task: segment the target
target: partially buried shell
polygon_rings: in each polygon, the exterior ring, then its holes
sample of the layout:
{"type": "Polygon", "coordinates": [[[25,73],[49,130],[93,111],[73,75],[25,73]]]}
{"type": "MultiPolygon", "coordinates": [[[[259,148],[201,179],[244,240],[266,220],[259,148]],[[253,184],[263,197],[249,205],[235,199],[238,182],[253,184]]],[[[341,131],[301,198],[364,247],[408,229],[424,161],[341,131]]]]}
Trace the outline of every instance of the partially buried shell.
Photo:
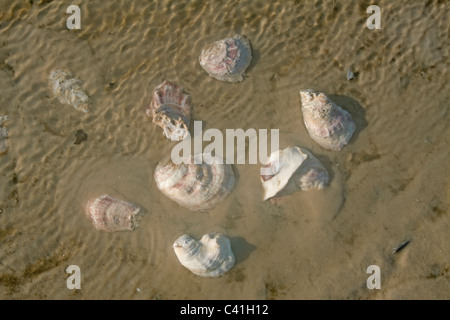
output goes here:
{"type": "Polygon", "coordinates": [[[206,211],[213,208],[227,196],[232,190],[235,184],[235,177],[233,169],[230,164],[222,164],[219,158],[213,156],[207,164],[204,159],[201,164],[195,164],[193,155],[185,161],[179,164],[175,164],[170,160],[160,162],[157,166],[154,175],[155,181],[158,188],[161,192],[181,206],[193,211],[206,211]]]}
{"type": "Polygon", "coordinates": [[[346,111],[337,105],[322,92],[316,92],[311,89],[300,91],[302,105],[303,119],[308,132],[311,138],[324,148],[328,150],[337,151],[341,150],[349,141],[355,130],[355,126],[351,114],[346,111]]]}
{"type": "Polygon", "coordinates": [[[199,62],[203,69],[211,76],[221,81],[234,82],[239,82],[243,80],[245,71],[251,62],[252,56],[250,44],[246,38],[238,34],[235,35],[235,36],[216,41],[205,46],[202,51],[199,58],[199,62]]]}
{"type": "Polygon", "coordinates": [[[274,197],[282,191],[288,193],[297,190],[309,190],[314,188],[321,189],[328,184],[329,180],[328,172],[323,166],[318,159],[313,156],[309,151],[303,148],[295,147],[287,147],[289,148],[272,153],[269,159],[269,163],[265,166],[266,171],[261,177],[264,193],[264,200],[274,197]]]}
{"type": "Polygon", "coordinates": [[[51,72],[49,78],[49,85],[50,89],[53,94],[61,103],[73,106],[75,109],[87,113],[89,110],[89,98],[82,86],[82,81],[69,72],[62,70],[56,70],[51,72]]]}
{"type": "Polygon", "coordinates": [[[7,128],[4,127],[4,123],[8,120],[8,116],[6,115],[4,116],[0,116],[0,155],[7,152],[9,148],[8,136],[8,132],[7,128]]]}
{"type": "Polygon", "coordinates": [[[221,233],[213,232],[205,235],[198,241],[186,234],[178,238],[173,245],[174,251],[181,264],[195,274],[204,277],[218,277],[222,275],[233,267],[235,263],[235,257],[232,251],[229,239],[221,233]]]}
{"type": "Polygon", "coordinates": [[[120,231],[133,230],[138,226],[137,218],[140,208],[132,203],[117,199],[106,194],[97,198],[89,200],[86,207],[86,214],[93,224],[96,229],[109,232],[120,231]]]}
{"type": "Polygon", "coordinates": [[[153,122],[162,128],[166,137],[173,141],[180,141],[188,137],[191,112],[190,97],[182,88],[173,83],[168,81],[165,81],[154,89],[152,100],[146,111],[147,115],[153,117],[153,122]]]}

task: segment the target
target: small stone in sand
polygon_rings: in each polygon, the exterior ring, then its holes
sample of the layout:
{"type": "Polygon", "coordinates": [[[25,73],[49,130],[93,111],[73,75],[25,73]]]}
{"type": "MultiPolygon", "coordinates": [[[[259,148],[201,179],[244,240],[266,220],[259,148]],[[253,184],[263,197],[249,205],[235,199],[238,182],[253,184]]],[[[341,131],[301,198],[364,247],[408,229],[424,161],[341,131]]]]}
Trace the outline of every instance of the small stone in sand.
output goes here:
{"type": "Polygon", "coordinates": [[[352,72],[350,68],[348,68],[347,73],[347,80],[349,81],[355,79],[358,75],[360,73],[356,72],[355,73],[353,72],[352,72]]]}
{"type": "Polygon", "coordinates": [[[81,142],[86,141],[88,136],[87,135],[83,130],[79,129],[78,129],[75,134],[76,139],[77,140],[73,143],[77,145],[83,143],[81,142]]]}

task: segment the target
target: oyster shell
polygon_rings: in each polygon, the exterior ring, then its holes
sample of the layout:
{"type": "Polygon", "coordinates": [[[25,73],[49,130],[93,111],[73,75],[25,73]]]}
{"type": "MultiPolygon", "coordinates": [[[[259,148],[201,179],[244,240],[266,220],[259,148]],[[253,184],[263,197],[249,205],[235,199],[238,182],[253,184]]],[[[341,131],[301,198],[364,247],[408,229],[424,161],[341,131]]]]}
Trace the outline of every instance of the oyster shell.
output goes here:
{"type": "Polygon", "coordinates": [[[232,190],[235,184],[235,174],[230,164],[222,164],[221,158],[213,157],[210,165],[204,161],[200,164],[195,164],[192,156],[180,164],[175,164],[170,160],[160,162],[157,166],[154,175],[155,181],[158,188],[161,192],[181,206],[193,211],[206,211],[211,209],[224,199],[232,190]]]}
{"type": "Polygon", "coordinates": [[[89,200],[86,207],[86,215],[93,224],[96,229],[110,232],[119,231],[134,230],[138,224],[136,215],[140,212],[140,208],[132,203],[117,199],[106,194],[97,198],[89,200]]]}
{"type": "Polygon", "coordinates": [[[339,151],[347,144],[355,130],[355,123],[353,122],[351,114],[346,111],[337,105],[322,92],[316,92],[311,89],[300,91],[302,105],[303,119],[308,132],[311,138],[324,148],[328,150],[339,151]]]}
{"type": "Polygon", "coordinates": [[[211,232],[213,233],[206,234],[198,241],[194,239],[189,235],[185,234],[180,237],[174,242],[173,246],[175,253],[181,264],[195,274],[204,277],[218,277],[222,275],[234,266],[235,261],[235,257],[232,251],[229,239],[221,233],[211,232]]]}
{"type": "Polygon", "coordinates": [[[151,104],[147,107],[146,114],[152,117],[154,123],[163,128],[165,137],[173,141],[180,141],[186,138],[189,134],[190,114],[191,116],[190,96],[184,92],[182,88],[168,81],[165,81],[157,87],[156,87],[153,93],[153,98],[151,104]]]}
{"type": "Polygon", "coordinates": [[[312,155],[309,151],[303,148],[295,147],[287,147],[289,148],[272,153],[269,158],[269,162],[266,168],[270,168],[273,174],[271,175],[261,175],[261,179],[264,191],[264,195],[263,199],[266,200],[275,196],[282,190],[301,190],[306,191],[314,188],[318,189],[322,189],[329,181],[328,173],[319,160],[312,155]]]}
{"type": "Polygon", "coordinates": [[[4,127],[4,123],[8,120],[8,116],[6,115],[4,116],[0,116],[0,155],[7,152],[9,148],[8,136],[8,132],[7,128],[4,127]]]}
{"type": "Polygon", "coordinates": [[[205,46],[202,51],[199,58],[199,62],[203,69],[211,76],[221,81],[234,82],[239,82],[243,80],[245,71],[251,62],[252,56],[250,44],[246,38],[238,34],[235,35],[235,36],[216,41],[205,46]]]}
{"type": "Polygon", "coordinates": [[[49,78],[49,85],[50,89],[53,94],[61,103],[73,106],[75,109],[87,113],[89,110],[89,98],[82,86],[82,81],[69,72],[61,70],[56,70],[51,72],[49,78]]]}

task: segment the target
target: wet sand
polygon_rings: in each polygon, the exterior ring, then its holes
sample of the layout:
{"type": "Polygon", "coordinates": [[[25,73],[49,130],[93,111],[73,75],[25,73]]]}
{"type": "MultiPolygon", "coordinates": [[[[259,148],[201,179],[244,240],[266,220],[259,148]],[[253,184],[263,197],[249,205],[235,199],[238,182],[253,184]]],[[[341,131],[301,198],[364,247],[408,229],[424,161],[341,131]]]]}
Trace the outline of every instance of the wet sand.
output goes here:
{"type": "Polygon", "coordinates": [[[449,37],[450,5],[448,1],[378,1],[382,13],[381,30],[369,30],[366,26],[368,1],[109,1],[0,1],[0,115],[8,115],[9,151],[0,157],[0,299],[450,299],[449,280],[450,124],[449,37]],[[190,212],[164,196],[156,187],[152,176],[157,163],[175,146],[144,113],[155,87],[166,79],[181,85],[191,96],[194,120],[204,121],[204,129],[280,129],[280,149],[293,144],[307,148],[324,163],[332,178],[329,186],[319,191],[296,192],[272,202],[263,202],[258,165],[235,165],[240,177],[234,190],[224,201],[207,213],[190,212]],[[299,90],[307,87],[322,91],[353,115],[357,129],[349,144],[340,152],[325,151],[309,137],[302,120],[299,90]],[[230,237],[237,264],[221,278],[202,279],[181,266],[170,246],[184,232],[197,238],[216,230],[230,237]],[[197,60],[204,44],[238,33],[246,36],[251,42],[254,57],[243,82],[234,84],[217,81],[204,73],[197,60]],[[87,199],[107,192],[139,205],[144,210],[139,227],[134,232],[108,233],[97,231],[83,214],[87,199]],[[52,97],[46,83],[51,70],[66,68],[82,79],[93,104],[86,115],[52,97]],[[66,29],[66,8],[73,3],[81,7],[81,30],[66,29]],[[66,285],[68,265],[78,265],[81,270],[81,290],[69,290],[66,285]],[[381,271],[381,290],[369,290],[366,285],[368,266],[377,264],[381,271]],[[392,256],[392,249],[408,239],[409,245],[392,256]],[[353,81],[346,80],[348,66],[359,75],[353,81]]]}

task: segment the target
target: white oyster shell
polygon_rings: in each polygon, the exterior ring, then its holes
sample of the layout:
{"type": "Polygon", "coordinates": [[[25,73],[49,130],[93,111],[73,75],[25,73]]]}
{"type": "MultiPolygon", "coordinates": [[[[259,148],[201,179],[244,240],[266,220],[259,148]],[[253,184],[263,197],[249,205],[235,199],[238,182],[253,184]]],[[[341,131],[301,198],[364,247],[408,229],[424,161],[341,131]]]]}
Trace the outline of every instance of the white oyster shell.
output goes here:
{"type": "Polygon", "coordinates": [[[89,110],[89,98],[82,86],[82,81],[69,72],[62,70],[56,70],[51,72],[49,78],[49,85],[50,89],[53,94],[61,103],[73,106],[75,109],[87,113],[89,110]]]}
{"type": "Polygon", "coordinates": [[[189,134],[189,128],[191,112],[190,97],[182,88],[167,80],[154,89],[153,96],[151,104],[147,107],[146,114],[152,117],[154,123],[163,128],[164,134],[167,138],[173,141],[180,141],[186,138],[189,134]]]}
{"type": "Polygon", "coordinates": [[[275,196],[284,189],[299,190],[322,189],[329,181],[328,173],[319,160],[312,155],[309,151],[303,148],[295,147],[287,147],[289,148],[272,153],[269,158],[269,162],[266,166],[272,173],[272,175],[261,175],[261,179],[263,187],[264,193],[263,199],[266,200],[275,196]]]}
{"type": "Polygon", "coordinates": [[[235,175],[233,169],[230,164],[222,164],[222,160],[216,157],[212,157],[212,164],[208,164],[204,161],[200,164],[195,164],[193,155],[188,160],[179,164],[175,164],[170,160],[160,162],[157,166],[154,175],[155,182],[159,190],[168,197],[180,205],[193,211],[206,211],[211,209],[224,199],[232,190],[235,184],[235,175]]]}
{"type": "Polygon", "coordinates": [[[198,241],[186,234],[181,236],[174,242],[173,246],[175,253],[181,264],[195,274],[204,277],[218,277],[222,275],[233,267],[235,263],[235,257],[232,251],[229,239],[221,233],[211,232],[213,233],[206,234],[198,241]]]}
{"type": "Polygon", "coordinates": [[[328,150],[337,151],[341,150],[349,141],[355,130],[355,126],[351,114],[346,111],[337,105],[322,92],[316,92],[311,89],[300,91],[302,105],[303,119],[308,132],[311,138],[324,148],[328,150]]]}
{"type": "Polygon", "coordinates": [[[8,120],[8,116],[6,115],[4,116],[0,116],[0,155],[7,152],[9,148],[8,136],[8,132],[7,128],[4,127],[4,123],[8,120]]]}
{"type": "Polygon", "coordinates": [[[239,82],[243,80],[245,71],[251,62],[252,56],[250,44],[246,38],[238,34],[235,35],[235,36],[216,41],[205,46],[202,51],[199,57],[199,62],[203,69],[211,76],[219,80],[229,82],[239,82]]]}
{"type": "Polygon", "coordinates": [[[136,217],[140,210],[139,207],[131,203],[118,199],[116,199],[106,194],[96,198],[89,200],[86,206],[86,215],[93,224],[96,229],[108,232],[134,230],[138,224],[136,217]]]}

